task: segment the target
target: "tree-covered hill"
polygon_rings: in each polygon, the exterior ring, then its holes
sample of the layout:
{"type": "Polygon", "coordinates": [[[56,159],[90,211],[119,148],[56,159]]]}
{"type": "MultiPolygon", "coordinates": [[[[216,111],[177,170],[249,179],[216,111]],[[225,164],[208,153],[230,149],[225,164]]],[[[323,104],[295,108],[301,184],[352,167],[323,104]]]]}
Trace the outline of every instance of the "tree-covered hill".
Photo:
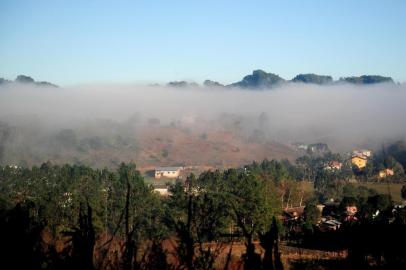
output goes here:
{"type": "Polygon", "coordinates": [[[265,88],[271,88],[275,86],[284,82],[285,82],[285,80],[279,76],[275,74],[271,73],[268,73],[262,70],[254,70],[252,74],[250,75],[245,76],[241,81],[228,85],[231,87],[235,87],[251,89],[254,88],[258,89],[265,88]]]}
{"type": "Polygon", "coordinates": [[[311,73],[309,74],[300,74],[296,76],[291,80],[294,82],[309,83],[318,84],[330,84],[333,82],[333,78],[331,76],[325,75],[319,75],[311,73]]]}
{"type": "Polygon", "coordinates": [[[254,70],[252,74],[244,77],[241,81],[229,85],[226,87],[233,87],[245,89],[268,89],[273,88],[282,84],[289,83],[302,83],[324,85],[332,84],[337,83],[345,83],[361,85],[363,84],[367,85],[381,83],[395,83],[391,77],[387,77],[376,75],[370,75],[354,76],[341,78],[335,82],[331,75],[319,75],[311,73],[304,74],[300,74],[296,76],[291,80],[287,80],[273,73],[268,73],[262,70],[254,70]]]}
{"type": "MultiPolygon", "coordinates": [[[[204,80],[202,87],[212,87],[219,88],[226,87],[231,88],[254,89],[269,89],[287,83],[300,83],[324,85],[338,83],[345,83],[361,85],[366,85],[382,83],[394,83],[394,81],[391,77],[387,77],[378,75],[367,75],[343,77],[336,81],[333,80],[332,76],[328,75],[321,75],[310,73],[299,74],[290,80],[285,79],[276,74],[267,72],[259,69],[253,71],[251,74],[244,76],[242,80],[228,85],[225,85],[219,82],[210,80],[204,80]]],[[[57,85],[44,81],[36,81],[31,77],[24,75],[18,75],[14,81],[2,78],[0,78],[0,86],[4,85],[15,84],[13,83],[50,87],[58,87],[57,85]]],[[[193,82],[181,81],[172,81],[167,84],[167,86],[180,88],[193,87],[199,87],[199,84],[193,82]]]]}
{"type": "Polygon", "coordinates": [[[0,86],[10,84],[24,84],[37,86],[46,87],[58,87],[58,86],[52,83],[44,81],[35,81],[32,77],[24,75],[18,75],[14,81],[9,80],[2,78],[0,78],[0,86]]]}
{"type": "Polygon", "coordinates": [[[390,77],[386,77],[378,75],[364,75],[360,76],[356,76],[340,78],[339,82],[343,82],[355,84],[367,84],[386,83],[392,83],[394,82],[392,78],[390,77]]]}

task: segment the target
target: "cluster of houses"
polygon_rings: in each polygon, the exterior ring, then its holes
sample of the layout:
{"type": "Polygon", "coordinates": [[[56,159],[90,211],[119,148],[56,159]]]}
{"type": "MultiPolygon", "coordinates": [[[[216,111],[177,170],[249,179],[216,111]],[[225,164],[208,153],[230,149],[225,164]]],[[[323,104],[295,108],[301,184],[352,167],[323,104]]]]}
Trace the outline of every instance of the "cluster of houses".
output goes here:
{"type": "MultiPolygon", "coordinates": [[[[363,149],[359,150],[356,150],[352,151],[350,161],[351,159],[351,165],[359,170],[362,170],[366,168],[367,164],[371,161],[372,157],[372,151],[370,150],[363,149]]],[[[330,171],[338,171],[342,169],[343,163],[338,161],[329,161],[331,162],[327,162],[324,166],[324,169],[330,171]]],[[[381,179],[384,178],[395,175],[393,170],[389,168],[385,168],[385,169],[380,170],[377,175],[377,177],[381,179]]]]}
{"type": "MultiPolygon", "coordinates": [[[[332,202],[330,203],[322,204],[318,204],[317,208],[320,212],[320,218],[317,223],[317,227],[318,227],[320,231],[333,231],[338,230],[341,226],[343,222],[356,221],[357,219],[356,215],[358,210],[356,204],[348,204],[343,214],[338,209],[338,204],[332,202]]],[[[304,206],[299,207],[295,207],[283,209],[282,218],[283,222],[287,225],[297,224],[304,219],[304,206]]]]}
{"type": "MultiPolygon", "coordinates": [[[[368,161],[370,161],[372,157],[372,151],[363,149],[364,150],[357,150],[353,151],[351,161],[352,165],[356,167],[360,170],[364,169],[367,165],[368,161]]],[[[386,168],[379,171],[377,176],[382,179],[394,175],[394,171],[392,169],[386,168]]]]}
{"type": "MultiPolygon", "coordinates": [[[[349,158],[353,167],[361,171],[365,169],[368,163],[372,158],[372,151],[367,149],[358,149],[353,151],[349,154],[349,158]]],[[[310,144],[298,143],[294,143],[293,146],[297,151],[304,154],[320,155],[330,152],[329,148],[327,144],[321,143],[310,144]]],[[[324,165],[324,170],[334,171],[338,171],[342,169],[343,163],[338,161],[330,161],[324,165]]],[[[379,171],[377,177],[381,179],[394,175],[394,170],[387,168],[379,171]]]]}
{"type": "MultiPolygon", "coordinates": [[[[354,150],[351,155],[351,165],[361,170],[367,166],[368,161],[371,157],[372,153],[370,150],[354,150]]],[[[325,164],[324,167],[325,170],[341,170],[343,163],[338,161],[330,161],[325,164]]]]}
{"type": "MultiPolygon", "coordinates": [[[[339,204],[335,202],[326,202],[328,203],[316,205],[321,214],[316,226],[319,230],[323,232],[330,231],[334,231],[339,230],[343,223],[349,222],[358,221],[358,209],[355,203],[348,203],[344,209],[340,209],[339,204]]],[[[304,219],[304,206],[300,207],[296,207],[288,208],[284,209],[282,216],[282,220],[287,227],[294,228],[295,223],[297,225],[301,223],[304,219]]],[[[393,215],[405,207],[405,205],[394,205],[391,211],[393,215]]],[[[381,214],[380,210],[377,210],[369,215],[374,219],[378,218],[381,214]]],[[[391,218],[393,219],[388,222],[393,222],[395,218],[391,218]]]]}

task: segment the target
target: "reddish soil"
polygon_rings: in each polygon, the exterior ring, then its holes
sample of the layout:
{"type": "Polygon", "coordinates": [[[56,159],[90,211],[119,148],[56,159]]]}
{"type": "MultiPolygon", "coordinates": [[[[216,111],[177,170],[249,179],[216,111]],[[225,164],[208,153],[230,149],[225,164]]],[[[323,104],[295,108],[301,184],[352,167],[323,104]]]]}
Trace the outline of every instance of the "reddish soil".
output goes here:
{"type": "Polygon", "coordinates": [[[177,165],[194,166],[198,169],[204,169],[234,167],[250,163],[255,160],[260,161],[264,159],[295,159],[295,153],[291,148],[285,145],[270,142],[264,143],[257,143],[249,142],[227,131],[217,130],[206,132],[204,137],[202,132],[198,130],[194,130],[169,127],[150,127],[142,130],[137,133],[139,149],[135,159],[136,162],[142,170],[152,169],[158,165],[165,166],[177,165]]]}

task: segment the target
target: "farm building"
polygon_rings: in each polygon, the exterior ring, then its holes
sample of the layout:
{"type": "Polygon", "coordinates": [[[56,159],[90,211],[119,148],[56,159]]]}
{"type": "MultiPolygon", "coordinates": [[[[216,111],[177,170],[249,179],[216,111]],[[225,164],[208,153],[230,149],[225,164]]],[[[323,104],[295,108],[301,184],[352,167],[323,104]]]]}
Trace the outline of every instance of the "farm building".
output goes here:
{"type": "Polygon", "coordinates": [[[157,167],[155,170],[155,178],[158,179],[162,177],[169,178],[178,178],[183,167],[157,167]]]}
{"type": "Polygon", "coordinates": [[[353,156],[364,156],[368,158],[370,158],[372,154],[372,151],[370,150],[363,149],[359,150],[354,150],[353,152],[353,156]]]}
{"type": "Polygon", "coordinates": [[[324,169],[327,170],[341,170],[342,166],[342,163],[337,161],[332,161],[330,162],[326,164],[325,163],[324,169]]]}
{"type": "Polygon", "coordinates": [[[389,176],[393,176],[394,175],[394,171],[391,169],[384,169],[380,171],[379,172],[379,178],[385,178],[389,176]]]}

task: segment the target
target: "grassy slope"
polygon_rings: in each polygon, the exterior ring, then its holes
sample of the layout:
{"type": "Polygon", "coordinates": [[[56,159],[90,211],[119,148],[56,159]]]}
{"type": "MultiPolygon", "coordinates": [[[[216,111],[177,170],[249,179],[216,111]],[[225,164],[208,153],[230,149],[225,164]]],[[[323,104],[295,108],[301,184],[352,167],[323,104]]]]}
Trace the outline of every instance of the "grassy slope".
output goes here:
{"type": "Polygon", "coordinates": [[[402,201],[401,194],[400,196],[402,185],[404,184],[398,183],[388,183],[390,184],[384,183],[359,183],[356,185],[361,185],[370,188],[374,189],[378,192],[382,194],[390,194],[395,202],[397,203],[401,203],[402,201]]]}
{"type": "MultiPolygon", "coordinates": [[[[388,194],[389,192],[393,200],[397,203],[401,203],[402,201],[401,194],[400,196],[401,189],[403,185],[402,183],[389,183],[389,185],[387,183],[375,183],[369,182],[371,183],[357,183],[354,185],[360,186],[364,186],[375,190],[379,193],[384,194],[388,194]]],[[[313,183],[307,182],[303,182],[302,185],[303,190],[310,193],[314,191],[313,183]]]]}
{"type": "Polygon", "coordinates": [[[205,131],[206,137],[200,136],[202,132],[197,130],[166,127],[159,127],[157,128],[146,128],[137,133],[137,137],[139,148],[135,160],[141,169],[153,168],[155,166],[174,166],[178,165],[191,166],[206,166],[214,168],[236,167],[250,163],[254,160],[260,161],[264,159],[281,159],[285,158],[293,160],[296,154],[290,147],[276,143],[255,143],[246,141],[235,135],[230,132],[217,130],[209,131],[205,131]]]}

